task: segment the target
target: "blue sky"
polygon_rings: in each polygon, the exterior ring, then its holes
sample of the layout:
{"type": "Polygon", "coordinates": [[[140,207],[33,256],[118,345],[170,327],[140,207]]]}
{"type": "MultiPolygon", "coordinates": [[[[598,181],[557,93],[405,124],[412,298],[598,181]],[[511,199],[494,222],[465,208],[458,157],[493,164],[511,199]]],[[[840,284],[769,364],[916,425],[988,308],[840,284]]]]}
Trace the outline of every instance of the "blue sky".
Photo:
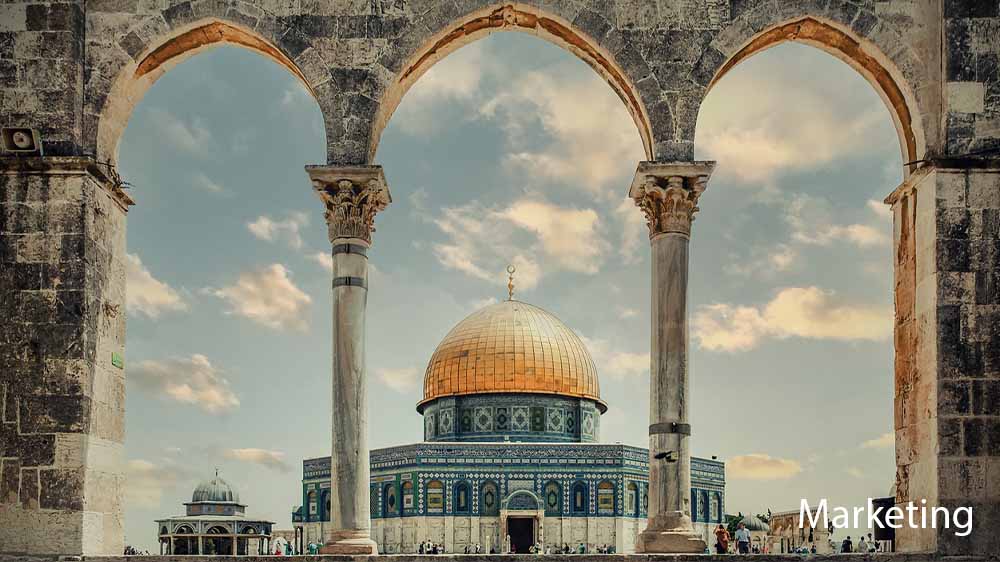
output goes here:
{"type": "MultiPolygon", "coordinates": [[[[330,434],[330,270],[322,205],[312,191],[302,166],[326,161],[319,107],[285,69],[255,54],[226,46],[194,57],[165,75],[137,106],[120,144],[119,163],[138,204],[129,212],[129,282],[126,537],[130,544],[155,550],[154,518],[179,513],[195,484],[216,468],[239,489],[251,512],[290,528],[290,511],[299,500],[301,458],[328,454],[330,434]]],[[[901,180],[899,145],[888,112],[872,88],[846,64],[809,47],[783,44],[743,62],[714,87],[700,112],[697,157],[720,162],[700,205],[692,237],[690,286],[693,453],[718,456],[728,462],[727,511],[793,510],[803,496],[849,505],[887,493],[893,481],[891,217],[881,201],[901,180]]],[[[554,312],[585,339],[597,363],[608,408],[601,439],[643,445],[648,421],[649,251],[641,212],[624,197],[643,150],[633,122],[609,86],[573,55],[529,35],[494,34],[442,60],[410,90],[383,134],[376,161],[384,167],[395,202],[376,219],[368,312],[368,353],[373,447],[421,440],[416,410],[426,361],[449,328],[478,307],[505,296],[506,264],[517,263],[517,297],[554,312]]]]}

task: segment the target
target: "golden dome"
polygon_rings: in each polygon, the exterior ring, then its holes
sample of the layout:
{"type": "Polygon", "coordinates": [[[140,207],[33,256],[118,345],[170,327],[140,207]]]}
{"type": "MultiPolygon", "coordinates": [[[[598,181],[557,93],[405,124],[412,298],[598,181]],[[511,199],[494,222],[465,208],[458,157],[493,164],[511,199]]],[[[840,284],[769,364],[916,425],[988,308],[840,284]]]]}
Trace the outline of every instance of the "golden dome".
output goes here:
{"type": "Polygon", "coordinates": [[[593,360],[580,338],[556,317],[543,309],[518,301],[510,300],[482,308],[464,319],[451,330],[434,351],[425,371],[423,400],[417,406],[421,411],[424,404],[441,397],[487,393],[530,393],[553,394],[594,400],[602,412],[607,409],[600,397],[599,381],[593,360]]]}

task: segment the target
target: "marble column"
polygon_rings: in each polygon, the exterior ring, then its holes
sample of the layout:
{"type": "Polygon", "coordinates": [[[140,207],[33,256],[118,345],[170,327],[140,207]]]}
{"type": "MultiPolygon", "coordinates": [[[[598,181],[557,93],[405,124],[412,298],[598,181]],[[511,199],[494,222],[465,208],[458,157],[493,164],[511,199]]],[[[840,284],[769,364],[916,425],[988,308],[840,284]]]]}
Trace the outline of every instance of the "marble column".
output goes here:
{"type": "Polygon", "coordinates": [[[648,524],[638,540],[637,551],[647,553],[703,553],[707,544],[694,532],[690,514],[690,443],[691,427],[688,421],[689,388],[687,355],[688,343],[687,307],[689,238],[698,200],[714,167],[714,162],[640,162],[629,195],[646,215],[652,250],[652,292],[649,450],[650,456],[648,524]]]}
{"type": "Polygon", "coordinates": [[[390,203],[391,198],[380,166],[337,167],[333,166],[306,166],[313,185],[326,207],[326,217],[332,249],[333,271],[333,341],[331,491],[331,523],[324,535],[323,554],[377,554],[377,544],[371,539],[369,493],[370,469],[367,436],[367,380],[365,364],[365,329],[368,277],[368,253],[375,215],[390,203]]]}

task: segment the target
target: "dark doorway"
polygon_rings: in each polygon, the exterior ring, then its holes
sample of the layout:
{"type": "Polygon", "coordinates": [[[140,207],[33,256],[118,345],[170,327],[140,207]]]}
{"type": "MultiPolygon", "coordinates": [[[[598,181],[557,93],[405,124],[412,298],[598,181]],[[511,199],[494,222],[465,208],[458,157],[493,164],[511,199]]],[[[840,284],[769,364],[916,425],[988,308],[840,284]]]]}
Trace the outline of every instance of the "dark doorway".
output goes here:
{"type": "Polygon", "coordinates": [[[533,530],[534,522],[534,518],[512,517],[507,519],[507,532],[511,539],[511,546],[514,552],[518,554],[527,554],[530,548],[534,543],[534,535],[533,530]]]}

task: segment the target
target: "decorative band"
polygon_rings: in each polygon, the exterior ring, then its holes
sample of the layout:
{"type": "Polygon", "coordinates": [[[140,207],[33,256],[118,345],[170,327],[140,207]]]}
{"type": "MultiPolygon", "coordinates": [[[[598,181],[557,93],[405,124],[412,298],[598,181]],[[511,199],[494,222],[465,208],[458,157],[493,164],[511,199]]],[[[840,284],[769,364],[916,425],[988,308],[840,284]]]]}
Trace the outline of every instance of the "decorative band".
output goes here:
{"type": "Polygon", "coordinates": [[[333,280],[333,288],[344,286],[359,287],[362,288],[367,289],[366,281],[362,278],[356,277],[351,277],[338,277],[333,280]]]}
{"type": "Polygon", "coordinates": [[[367,248],[361,245],[355,244],[337,244],[332,247],[332,255],[343,254],[358,254],[367,257],[367,248]]]}
{"type": "Polygon", "coordinates": [[[672,434],[691,435],[691,425],[688,423],[665,422],[649,425],[649,435],[664,434],[672,434]]]}

